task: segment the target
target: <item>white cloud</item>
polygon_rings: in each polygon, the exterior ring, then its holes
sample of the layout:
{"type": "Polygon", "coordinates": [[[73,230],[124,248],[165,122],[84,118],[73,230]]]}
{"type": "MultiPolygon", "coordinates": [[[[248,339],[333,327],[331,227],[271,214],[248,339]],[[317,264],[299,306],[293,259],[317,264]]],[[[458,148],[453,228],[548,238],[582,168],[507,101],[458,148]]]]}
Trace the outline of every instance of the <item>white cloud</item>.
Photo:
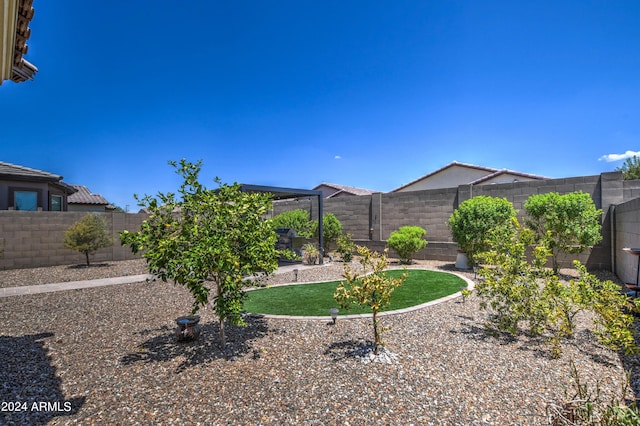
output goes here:
{"type": "Polygon", "coordinates": [[[342,158],[341,156],[337,155],[333,157],[335,158],[333,159],[337,160],[341,160],[342,158]]]}
{"type": "Polygon", "coordinates": [[[635,152],[633,151],[628,150],[623,154],[608,154],[603,156],[599,158],[599,161],[611,162],[616,161],[622,160],[636,156],[640,156],[640,151],[635,152]]]}

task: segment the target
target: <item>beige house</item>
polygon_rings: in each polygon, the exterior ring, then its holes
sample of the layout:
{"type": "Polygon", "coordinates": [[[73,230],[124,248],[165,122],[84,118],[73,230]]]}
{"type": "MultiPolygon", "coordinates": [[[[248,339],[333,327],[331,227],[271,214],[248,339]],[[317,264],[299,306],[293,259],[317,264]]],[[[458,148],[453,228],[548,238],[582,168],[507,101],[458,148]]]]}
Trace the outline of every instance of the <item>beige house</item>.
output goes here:
{"type": "Polygon", "coordinates": [[[324,182],[312,189],[322,191],[323,195],[323,198],[333,198],[346,196],[369,195],[378,191],[348,186],[324,182]]]}
{"type": "Polygon", "coordinates": [[[460,185],[484,185],[491,184],[508,183],[520,181],[544,180],[549,178],[541,176],[505,169],[498,169],[470,164],[462,163],[455,161],[447,165],[391,191],[392,192],[402,192],[446,188],[454,188],[460,185]]]}
{"type": "Polygon", "coordinates": [[[37,70],[35,66],[24,59],[23,57],[28,51],[27,41],[30,36],[31,32],[29,25],[34,14],[34,10],[32,6],[33,0],[1,0],[0,15],[0,85],[6,80],[11,80],[17,83],[32,79],[37,70]]]}

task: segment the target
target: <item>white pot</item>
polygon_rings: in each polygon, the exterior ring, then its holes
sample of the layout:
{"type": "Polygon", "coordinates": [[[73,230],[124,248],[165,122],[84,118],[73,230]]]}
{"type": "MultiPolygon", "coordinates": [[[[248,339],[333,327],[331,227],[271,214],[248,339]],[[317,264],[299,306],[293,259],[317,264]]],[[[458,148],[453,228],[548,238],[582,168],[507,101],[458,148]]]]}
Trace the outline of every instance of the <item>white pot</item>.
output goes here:
{"type": "Polygon", "coordinates": [[[466,253],[458,251],[456,259],[455,267],[459,269],[470,269],[469,263],[468,260],[466,253]]]}

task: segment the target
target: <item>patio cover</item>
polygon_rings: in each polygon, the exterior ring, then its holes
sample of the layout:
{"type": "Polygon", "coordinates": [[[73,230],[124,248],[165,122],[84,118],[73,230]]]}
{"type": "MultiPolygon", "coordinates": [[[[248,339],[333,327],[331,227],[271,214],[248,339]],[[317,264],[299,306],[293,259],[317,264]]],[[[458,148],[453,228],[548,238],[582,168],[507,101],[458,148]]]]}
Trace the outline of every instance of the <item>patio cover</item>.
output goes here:
{"type": "Polygon", "coordinates": [[[241,184],[241,190],[245,192],[260,192],[271,193],[274,200],[281,200],[315,196],[318,200],[318,239],[320,254],[320,264],[323,264],[324,249],[323,232],[323,223],[322,219],[323,215],[323,198],[322,191],[318,190],[314,190],[298,189],[278,187],[246,184],[241,184]]]}

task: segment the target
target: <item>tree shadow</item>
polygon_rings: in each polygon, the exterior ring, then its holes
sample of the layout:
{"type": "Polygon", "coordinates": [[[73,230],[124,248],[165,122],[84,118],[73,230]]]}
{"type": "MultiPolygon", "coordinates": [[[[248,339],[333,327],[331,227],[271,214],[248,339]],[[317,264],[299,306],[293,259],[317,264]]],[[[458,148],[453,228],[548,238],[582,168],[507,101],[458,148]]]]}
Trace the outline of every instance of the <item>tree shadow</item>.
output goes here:
{"type": "Polygon", "coordinates": [[[77,264],[71,265],[66,268],[71,269],[81,269],[98,268],[102,268],[111,266],[111,264],[107,263],[91,263],[90,265],[86,265],[86,263],[84,264],[77,264]]]}
{"type": "Polygon", "coordinates": [[[328,355],[333,361],[337,362],[349,358],[355,358],[364,351],[375,346],[371,341],[356,340],[352,339],[345,341],[332,343],[325,351],[323,355],[328,355]]]}
{"type": "Polygon", "coordinates": [[[129,365],[140,362],[145,363],[166,362],[179,358],[185,358],[174,371],[179,374],[190,367],[219,359],[234,361],[251,351],[255,360],[257,351],[253,351],[251,343],[255,340],[265,337],[269,329],[263,317],[252,315],[245,318],[247,323],[246,327],[227,325],[225,327],[227,343],[225,347],[221,348],[218,340],[219,332],[219,324],[215,322],[202,325],[200,336],[196,340],[185,342],[178,342],[173,329],[166,326],[156,329],[138,331],[140,335],[155,335],[139,345],[139,350],[123,356],[120,361],[124,365],[129,365]]]}
{"type": "Polygon", "coordinates": [[[56,367],[52,365],[51,358],[48,354],[44,344],[45,339],[53,337],[54,333],[40,333],[40,334],[20,336],[0,336],[0,386],[3,406],[0,412],[0,424],[45,424],[55,417],[60,416],[67,416],[76,414],[85,401],[85,396],[66,399],[62,391],[60,378],[56,374],[56,367]]]}

